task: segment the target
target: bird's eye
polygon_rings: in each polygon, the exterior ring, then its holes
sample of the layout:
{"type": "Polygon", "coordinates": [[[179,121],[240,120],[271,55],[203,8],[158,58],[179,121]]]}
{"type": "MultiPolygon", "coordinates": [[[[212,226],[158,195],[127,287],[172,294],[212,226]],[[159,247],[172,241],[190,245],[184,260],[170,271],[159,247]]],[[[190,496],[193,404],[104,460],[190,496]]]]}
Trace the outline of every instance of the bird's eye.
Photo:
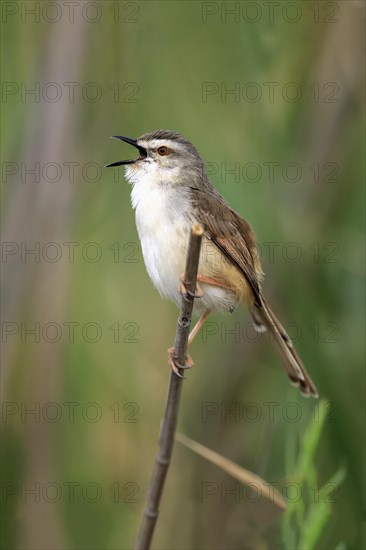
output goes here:
{"type": "Polygon", "coordinates": [[[166,146],[162,146],[158,148],[157,151],[160,156],[166,156],[168,154],[169,150],[166,146]]]}

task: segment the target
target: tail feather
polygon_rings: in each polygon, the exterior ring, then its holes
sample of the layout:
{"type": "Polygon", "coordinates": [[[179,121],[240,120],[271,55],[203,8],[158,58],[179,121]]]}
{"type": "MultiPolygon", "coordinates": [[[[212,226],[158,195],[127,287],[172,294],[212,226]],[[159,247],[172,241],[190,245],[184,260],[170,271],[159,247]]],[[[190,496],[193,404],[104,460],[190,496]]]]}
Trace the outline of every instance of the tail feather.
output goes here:
{"type": "Polygon", "coordinates": [[[268,328],[272,335],[281,357],[283,366],[292,384],[299,387],[301,392],[305,396],[309,396],[318,397],[317,389],[306,370],[289,337],[287,333],[262,295],[262,307],[253,306],[251,313],[256,326],[268,328]]]}

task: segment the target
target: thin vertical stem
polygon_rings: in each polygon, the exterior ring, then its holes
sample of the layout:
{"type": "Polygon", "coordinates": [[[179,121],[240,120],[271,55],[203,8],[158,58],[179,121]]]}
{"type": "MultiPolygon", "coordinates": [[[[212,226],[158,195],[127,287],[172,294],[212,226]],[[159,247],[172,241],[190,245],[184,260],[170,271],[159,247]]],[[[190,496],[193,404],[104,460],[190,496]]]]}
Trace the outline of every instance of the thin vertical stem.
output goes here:
{"type": "MultiPolygon", "coordinates": [[[[135,550],[149,550],[159,513],[159,506],[172,454],[178,418],[183,379],[178,376],[171,371],[168,393],[159,442],[159,450],[156,460],[147,497],[147,501],[142,520],[135,544],[135,550]]],[[[193,224],[191,231],[187,256],[184,280],[184,284],[188,292],[182,299],[181,307],[177,325],[174,349],[174,356],[179,364],[184,365],[186,360],[189,332],[193,308],[200,251],[203,232],[201,225],[193,224]]],[[[184,369],[179,369],[181,375],[184,369]]]]}

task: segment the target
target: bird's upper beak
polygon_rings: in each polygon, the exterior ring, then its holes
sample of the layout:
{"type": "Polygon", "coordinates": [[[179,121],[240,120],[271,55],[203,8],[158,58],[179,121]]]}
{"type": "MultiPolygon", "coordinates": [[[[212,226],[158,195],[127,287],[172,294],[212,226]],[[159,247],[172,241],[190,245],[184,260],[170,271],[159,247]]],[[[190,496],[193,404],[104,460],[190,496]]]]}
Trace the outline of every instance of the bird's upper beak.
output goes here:
{"type": "Polygon", "coordinates": [[[122,165],[131,164],[132,164],[147,157],[147,153],[146,149],[138,144],[136,139],[129,138],[124,136],[112,136],[113,138],[118,139],[127,143],[135,147],[139,150],[140,154],[140,155],[137,159],[133,160],[125,160],[119,161],[112,163],[106,165],[106,167],[114,167],[122,165]]]}

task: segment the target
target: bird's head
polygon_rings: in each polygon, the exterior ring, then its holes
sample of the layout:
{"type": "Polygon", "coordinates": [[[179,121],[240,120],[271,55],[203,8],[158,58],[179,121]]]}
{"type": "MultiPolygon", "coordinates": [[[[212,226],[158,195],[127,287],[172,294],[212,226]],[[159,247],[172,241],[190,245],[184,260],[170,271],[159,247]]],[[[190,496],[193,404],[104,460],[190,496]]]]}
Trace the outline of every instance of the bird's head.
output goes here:
{"type": "Polygon", "coordinates": [[[178,133],[167,130],[157,130],[145,134],[136,139],[129,138],[124,136],[112,136],[115,138],[125,142],[137,148],[140,154],[137,159],[117,161],[106,166],[113,167],[125,165],[126,176],[130,183],[134,184],[147,178],[155,181],[157,185],[192,185],[199,174],[201,177],[204,172],[204,164],[198,152],[191,142],[178,133]]]}

